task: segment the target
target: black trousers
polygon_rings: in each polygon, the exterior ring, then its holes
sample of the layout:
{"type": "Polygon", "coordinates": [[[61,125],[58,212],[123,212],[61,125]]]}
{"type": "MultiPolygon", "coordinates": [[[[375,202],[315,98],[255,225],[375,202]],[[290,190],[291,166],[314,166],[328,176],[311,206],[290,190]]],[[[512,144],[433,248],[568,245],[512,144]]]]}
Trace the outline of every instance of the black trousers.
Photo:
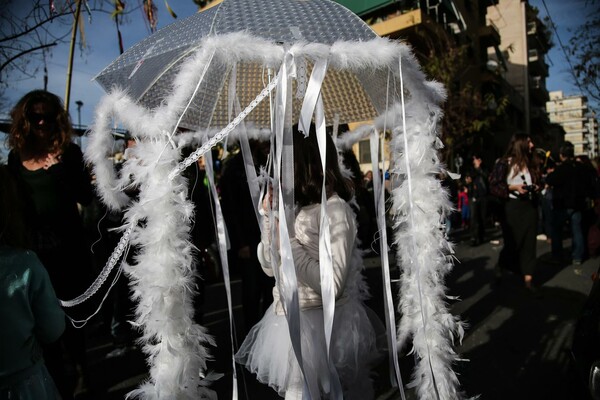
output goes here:
{"type": "Polygon", "coordinates": [[[484,239],[485,227],[486,220],[488,212],[487,211],[487,205],[488,203],[487,198],[483,197],[482,198],[474,199],[471,204],[471,232],[473,241],[479,244],[483,243],[484,239]]]}
{"type": "Polygon", "coordinates": [[[499,264],[503,268],[522,273],[524,275],[533,275],[536,265],[536,246],[537,220],[538,216],[536,202],[527,200],[509,199],[505,204],[504,209],[503,234],[504,246],[500,253],[499,260],[499,264]]]}

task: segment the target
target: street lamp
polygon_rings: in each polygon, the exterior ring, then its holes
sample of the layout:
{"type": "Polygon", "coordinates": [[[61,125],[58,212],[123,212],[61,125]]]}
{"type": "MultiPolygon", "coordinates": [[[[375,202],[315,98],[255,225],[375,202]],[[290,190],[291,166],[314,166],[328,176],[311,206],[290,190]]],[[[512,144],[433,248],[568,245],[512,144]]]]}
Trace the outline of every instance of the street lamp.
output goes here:
{"type": "Polygon", "coordinates": [[[78,119],[78,128],[82,129],[81,128],[81,109],[83,105],[83,102],[80,100],[78,100],[74,103],[77,105],[78,119]]]}

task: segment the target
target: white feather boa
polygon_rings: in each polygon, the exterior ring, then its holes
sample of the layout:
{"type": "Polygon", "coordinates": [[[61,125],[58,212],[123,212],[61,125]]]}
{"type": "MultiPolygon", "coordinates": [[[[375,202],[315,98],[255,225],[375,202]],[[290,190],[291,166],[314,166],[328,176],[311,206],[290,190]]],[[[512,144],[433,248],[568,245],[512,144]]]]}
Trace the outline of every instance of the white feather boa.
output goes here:
{"type": "Polygon", "coordinates": [[[180,157],[179,150],[172,148],[167,136],[154,121],[154,115],[136,105],[121,91],[114,91],[99,104],[86,155],[87,160],[93,163],[98,188],[106,204],[115,209],[127,208],[125,215],[125,226],[134,225],[129,243],[138,251],[133,264],[125,266],[134,298],[137,303],[135,325],[143,330],[141,341],[150,366],[150,379],[127,396],[132,398],[155,399],[215,399],[215,393],[204,386],[203,377],[205,373],[208,354],[205,345],[215,343],[202,327],[194,323],[192,300],[195,273],[192,267],[192,245],[188,239],[193,206],[187,199],[187,183],[182,176],[167,179],[180,157]],[[120,120],[138,141],[118,178],[107,156],[112,144],[109,124],[113,119],[120,120]],[[139,189],[139,198],[128,205],[121,192],[123,188],[130,185],[139,189]]]}
{"type": "MultiPolygon", "coordinates": [[[[406,105],[406,133],[402,128],[402,124],[395,123],[394,133],[391,146],[393,156],[391,171],[399,178],[400,184],[392,190],[393,208],[395,215],[395,242],[397,246],[397,255],[401,268],[400,302],[398,306],[401,317],[398,333],[399,349],[412,337],[413,351],[417,356],[417,364],[409,387],[416,387],[419,399],[459,399],[463,396],[460,392],[458,378],[452,369],[453,363],[460,360],[454,349],[454,339],[462,340],[464,328],[458,317],[451,314],[447,308],[444,279],[452,268],[452,245],[446,240],[442,226],[443,217],[452,207],[437,175],[442,168],[439,162],[437,151],[442,145],[436,134],[436,126],[441,113],[436,104],[419,101],[414,99],[406,105]]],[[[419,87],[412,87],[415,92],[419,87]]]]}

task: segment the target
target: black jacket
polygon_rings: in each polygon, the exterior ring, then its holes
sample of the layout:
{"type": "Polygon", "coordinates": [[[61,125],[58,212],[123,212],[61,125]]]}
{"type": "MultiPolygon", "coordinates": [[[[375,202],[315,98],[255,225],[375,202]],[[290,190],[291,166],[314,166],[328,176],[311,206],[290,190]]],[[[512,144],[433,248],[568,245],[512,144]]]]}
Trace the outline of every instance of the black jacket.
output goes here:
{"type": "Polygon", "coordinates": [[[585,209],[586,202],[586,198],[591,197],[594,185],[594,178],[591,172],[582,164],[571,159],[569,159],[557,166],[555,170],[546,177],[546,183],[553,187],[553,206],[558,209],[572,209],[580,211],[585,209]]]}

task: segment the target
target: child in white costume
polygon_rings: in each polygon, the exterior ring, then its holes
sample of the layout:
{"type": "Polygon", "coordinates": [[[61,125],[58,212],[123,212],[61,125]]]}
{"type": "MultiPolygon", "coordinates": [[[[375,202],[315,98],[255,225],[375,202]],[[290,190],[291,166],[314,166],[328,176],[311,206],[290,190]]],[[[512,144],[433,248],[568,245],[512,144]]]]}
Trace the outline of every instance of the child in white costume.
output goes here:
{"type": "MultiPolygon", "coordinates": [[[[361,255],[356,243],[357,231],[354,213],[347,202],[353,195],[351,185],[340,173],[336,150],[332,139],[327,135],[326,175],[327,201],[327,215],[329,220],[334,282],[335,312],[330,349],[330,356],[339,377],[345,399],[374,399],[370,376],[370,368],[381,354],[376,343],[381,324],[372,311],[363,304],[367,291],[360,272],[363,266],[361,255]],[[373,323],[378,327],[377,333],[373,323]]],[[[300,308],[301,344],[304,370],[309,381],[318,382],[319,389],[325,396],[329,391],[329,371],[327,363],[320,281],[319,248],[320,206],[322,178],[322,170],[314,127],[306,139],[295,128],[294,135],[295,200],[299,208],[295,221],[295,238],[290,238],[298,285],[298,295],[300,308]]],[[[258,380],[270,386],[287,399],[301,399],[303,383],[302,375],[291,344],[287,321],[276,284],[273,290],[274,301],[259,323],[253,327],[236,355],[236,360],[257,375],[258,380]]],[[[270,276],[275,275],[271,261],[270,218],[265,212],[262,240],[258,247],[258,255],[264,272],[270,276]]]]}

